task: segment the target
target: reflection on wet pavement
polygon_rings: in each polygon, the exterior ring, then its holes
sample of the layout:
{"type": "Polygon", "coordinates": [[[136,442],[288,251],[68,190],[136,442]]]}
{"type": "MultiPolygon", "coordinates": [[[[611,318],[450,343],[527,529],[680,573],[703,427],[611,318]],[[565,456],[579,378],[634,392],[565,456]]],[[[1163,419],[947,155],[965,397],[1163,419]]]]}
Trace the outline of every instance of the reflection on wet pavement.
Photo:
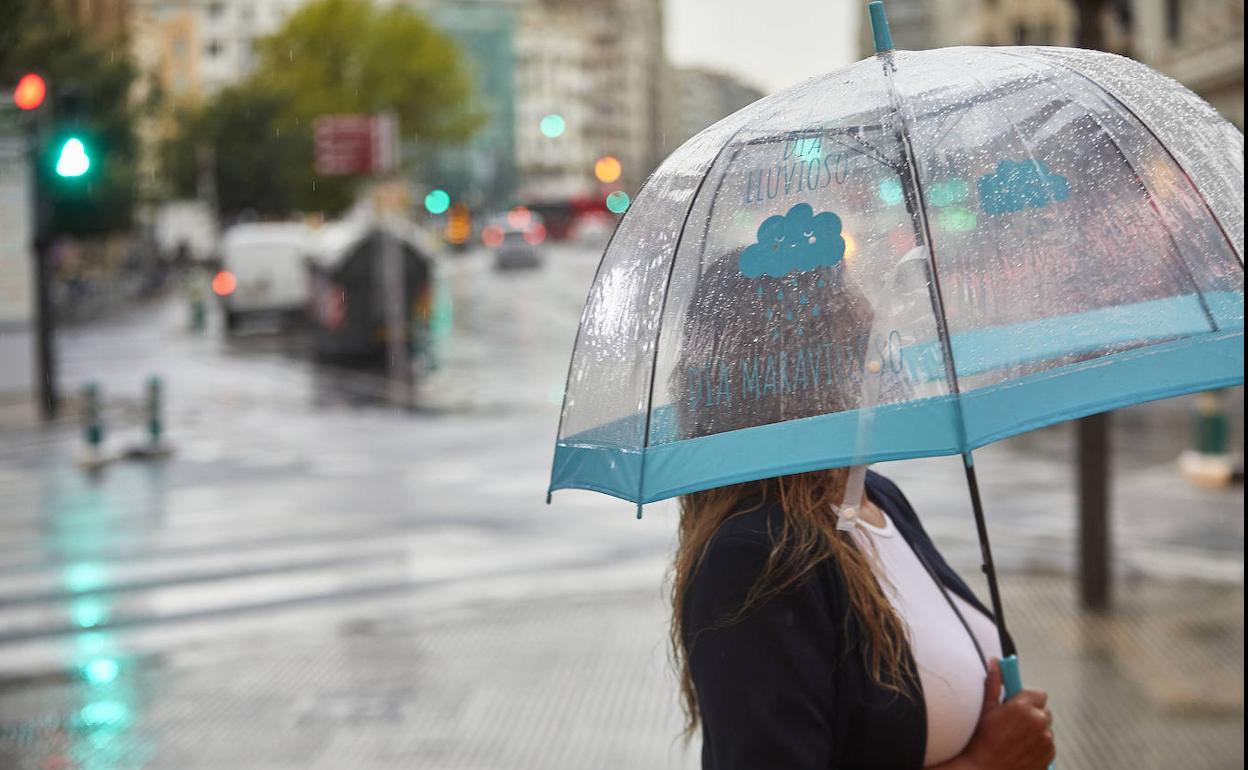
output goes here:
{"type": "MultiPolygon", "coordinates": [[[[19,770],[155,768],[648,768],[697,766],[697,745],[681,749],[675,691],[665,658],[664,571],[675,528],[672,504],[651,505],[640,524],[628,504],[576,491],[544,504],[546,477],[572,336],[596,258],[589,252],[553,247],[544,269],[530,274],[494,274],[486,254],[472,253],[446,265],[446,333],[437,367],[421,380],[413,410],[390,407],[380,373],[316,365],[290,340],[259,334],[230,341],[187,333],[185,307],[161,303],[61,337],[67,391],[97,380],[105,396],[108,442],[115,447],[140,438],[142,385],[150,373],[165,377],[173,457],[158,463],[114,463],[92,477],[77,468],[78,429],[71,418],[51,428],[0,422],[0,768],[19,770]]],[[[1187,406],[1178,403],[1124,417],[1115,500],[1122,612],[1110,619],[1087,619],[1075,611],[1070,571],[1074,533],[1068,433],[1059,427],[977,453],[1009,605],[1030,681],[1055,693],[1066,768],[1235,767],[1242,765],[1243,492],[1201,492],[1178,481],[1169,444],[1134,437],[1185,424],[1187,406]]],[[[889,465],[952,563],[973,577],[978,549],[955,459],[889,465]]]]}

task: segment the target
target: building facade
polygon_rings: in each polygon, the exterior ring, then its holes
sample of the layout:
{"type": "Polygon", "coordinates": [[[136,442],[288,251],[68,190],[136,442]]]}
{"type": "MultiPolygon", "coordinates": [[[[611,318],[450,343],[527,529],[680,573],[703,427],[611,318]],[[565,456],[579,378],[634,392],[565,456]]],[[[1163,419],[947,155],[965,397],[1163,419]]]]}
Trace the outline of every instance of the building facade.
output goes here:
{"type": "MultiPolygon", "coordinates": [[[[1078,29],[1078,16],[1074,0],[889,0],[887,7],[894,43],[899,50],[917,50],[960,45],[1040,45],[1075,46],[1078,29]]],[[[1130,0],[1108,0],[1102,11],[1102,26],[1105,36],[1105,49],[1117,52],[1130,52],[1130,0]]],[[[860,50],[864,58],[874,54],[869,22],[864,12],[860,29],[860,50]]]]}
{"type": "Polygon", "coordinates": [[[502,207],[511,202],[517,185],[516,140],[514,125],[516,120],[517,16],[524,0],[425,0],[409,4],[426,13],[433,26],[456,42],[473,81],[476,97],[475,105],[484,119],[477,132],[463,145],[420,146],[416,174],[423,184],[446,190],[455,201],[468,203],[473,209],[502,207]]]}
{"type": "Polygon", "coordinates": [[[255,45],[257,39],[276,32],[307,0],[128,0],[131,7],[131,40],[136,62],[142,70],[153,75],[163,94],[173,101],[196,101],[246,77],[256,65],[255,45]]]}
{"type": "MultiPolygon", "coordinates": [[[[1244,124],[1244,0],[1110,0],[1103,5],[1101,22],[1106,50],[1130,56],[1178,80],[1211,103],[1242,131],[1244,124]]],[[[1075,0],[888,0],[891,33],[898,49],[914,50],[957,45],[1037,45],[1076,46],[1079,20],[1075,0]]],[[[869,22],[863,14],[860,38],[861,53],[865,57],[873,54],[869,22]]]]}
{"type": "Polygon", "coordinates": [[[1133,53],[1136,58],[1180,81],[1207,100],[1242,131],[1244,127],[1244,0],[1133,0],[1133,53]]]}
{"type": "Polygon", "coordinates": [[[126,33],[128,29],[132,0],[52,0],[52,4],[73,20],[84,30],[97,39],[104,40],[114,39],[126,33]]]}
{"type": "Polygon", "coordinates": [[[595,159],[608,155],[619,158],[623,176],[613,185],[633,193],[663,157],[662,76],[664,70],[662,11],[661,0],[526,0],[517,34],[519,56],[516,72],[518,107],[515,127],[519,172],[525,193],[539,198],[562,198],[596,192],[593,170],[595,159]],[[542,118],[550,114],[563,117],[564,131],[558,136],[547,136],[542,129],[542,118]]]}
{"type": "Polygon", "coordinates": [[[713,123],[747,106],[765,95],[762,90],[752,87],[729,75],[695,67],[670,67],[664,81],[664,100],[663,111],[665,143],[668,152],[713,123]]]}
{"type": "Polygon", "coordinates": [[[599,150],[606,151],[596,140],[597,88],[594,67],[597,58],[592,44],[593,28],[583,17],[560,14],[542,3],[531,3],[522,10],[518,28],[516,82],[517,104],[514,126],[518,165],[524,180],[518,196],[523,200],[564,199],[586,195],[592,189],[591,172],[599,150]],[[543,132],[543,120],[554,121],[553,126],[548,124],[543,132]]]}

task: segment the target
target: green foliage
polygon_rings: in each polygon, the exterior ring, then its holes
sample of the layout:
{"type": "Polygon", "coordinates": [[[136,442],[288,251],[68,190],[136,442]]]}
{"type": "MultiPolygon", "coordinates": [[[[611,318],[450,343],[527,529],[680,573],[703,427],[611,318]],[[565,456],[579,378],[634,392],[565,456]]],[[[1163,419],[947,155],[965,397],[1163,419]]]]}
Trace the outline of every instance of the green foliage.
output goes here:
{"type": "Polygon", "coordinates": [[[377,8],[365,0],[319,0],[296,13],[281,31],[261,43],[257,78],[291,98],[294,113],[309,120],[326,113],[367,113],[392,110],[398,114],[403,136],[462,142],[481,122],[468,107],[472,86],[453,42],[433,28],[420,14],[402,6],[377,8]]]}
{"type": "Polygon", "coordinates": [[[366,0],[318,0],[297,11],[275,35],[257,42],[258,67],[247,82],[219,93],[208,105],[183,115],[177,136],[162,149],[165,172],[177,194],[193,194],[206,151],[211,152],[216,171],[215,183],[221,214],[227,218],[249,209],[261,215],[281,216],[299,210],[337,214],[351,202],[353,185],[358,180],[318,177],[313,172],[312,124],[319,115],[396,112],[404,138],[455,143],[465,141],[482,121],[471,107],[471,82],[453,42],[429,25],[420,14],[403,6],[377,7],[366,0]]]}
{"type": "MultiPolygon", "coordinates": [[[[56,105],[57,95],[72,91],[81,103],[80,116],[71,127],[60,114],[57,127],[83,137],[91,149],[94,167],[87,177],[72,183],[58,183],[50,168],[43,168],[52,205],[52,223],[56,232],[79,235],[119,230],[129,227],[135,196],[135,160],[137,145],[133,128],[134,116],[128,96],[137,73],[126,56],[127,46],[123,38],[103,43],[94,41],[71,20],[42,3],[0,0],[0,71],[0,84],[15,83],[23,73],[34,70],[43,76],[49,85],[49,99],[41,109],[49,116],[56,105]]],[[[45,161],[52,152],[51,146],[43,148],[45,161]]],[[[50,135],[44,139],[49,145],[56,138],[50,135]]]]}
{"type": "Polygon", "coordinates": [[[284,217],[301,210],[325,209],[336,211],[350,204],[350,190],[345,180],[318,180],[313,173],[313,142],[304,122],[292,116],[288,99],[252,82],[221,91],[211,102],[182,116],[180,132],[161,147],[161,163],[173,192],[179,197],[194,197],[200,190],[202,171],[212,172],[219,212],[228,220],[246,212],[265,217],[284,217]]]}

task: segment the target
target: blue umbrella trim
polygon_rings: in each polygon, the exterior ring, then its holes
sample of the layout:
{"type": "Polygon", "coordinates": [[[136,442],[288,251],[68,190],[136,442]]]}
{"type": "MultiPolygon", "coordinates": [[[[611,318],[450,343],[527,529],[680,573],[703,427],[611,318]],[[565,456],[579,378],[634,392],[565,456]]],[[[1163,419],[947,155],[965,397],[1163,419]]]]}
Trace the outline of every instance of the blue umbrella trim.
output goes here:
{"type": "MultiPolygon", "coordinates": [[[[643,479],[642,450],[594,443],[591,433],[570,437],[556,445],[551,490],[570,488],[589,489],[638,503],[649,503],[693,491],[779,475],[847,465],[962,453],[1013,435],[1092,414],[1174,396],[1243,384],[1243,330],[1209,333],[1097,358],[1003,383],[963,392],[960,399],[965,421],[966,446],[960,443],[954,396],[943,396],[872,408],[868,416],[856,411],[807,418],[650,446],[646,449],[643,479]],[[858,453],[857,432],[863,416],[871,417],[865,451],[858,453]]],[[[657,423],[671,422],[660,410],[654,410],[657,423]]]]}

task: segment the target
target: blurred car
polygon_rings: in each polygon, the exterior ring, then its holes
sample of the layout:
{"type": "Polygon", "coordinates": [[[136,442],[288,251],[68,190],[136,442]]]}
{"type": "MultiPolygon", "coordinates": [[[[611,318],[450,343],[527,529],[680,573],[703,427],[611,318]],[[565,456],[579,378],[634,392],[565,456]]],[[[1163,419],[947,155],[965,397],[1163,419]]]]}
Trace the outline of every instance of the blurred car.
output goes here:
{"type": "Polygon", "coordinates": [[[302,317],[307,295],[306,262],[313,249],[312,230],[302,223],[249,223],[233,226],[223,234],[219,248],[221,267],[212,280],[212,289],[219,298],[224,312],[226,333],[233,333],[244,319],[262,316],[275,319],[288,326],[302,317]]]}
{"type": "Polygon", "coordinates": [[[542,260],[536,248],[524,239],[524,233],[519,231],[511,231],[504,234],[504,241],[495,251],[495,267],[500,270],[521,269],[531,269],[540,267],[542,260]]]}
{"type": "Polygon", "coordinates": [[[494,265],[497,270],[534,269],[542,265],[542,257],[537,247],[546,240],[546,229],[541,217],[523,207],[514,207],[505,216],[493,218],[482,231],[482,242],[494,250],[494,265]]]}

